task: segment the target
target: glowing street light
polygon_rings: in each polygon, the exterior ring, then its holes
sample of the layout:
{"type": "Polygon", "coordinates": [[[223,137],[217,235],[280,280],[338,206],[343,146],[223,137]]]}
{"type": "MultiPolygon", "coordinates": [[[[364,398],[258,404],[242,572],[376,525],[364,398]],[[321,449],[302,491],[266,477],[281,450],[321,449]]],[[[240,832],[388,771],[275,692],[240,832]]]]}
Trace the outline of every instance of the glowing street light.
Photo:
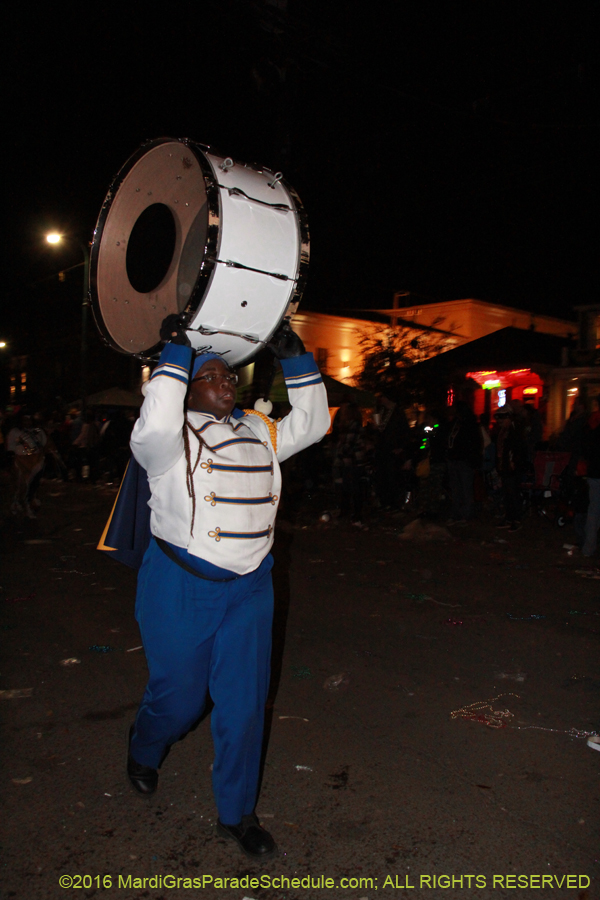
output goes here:
{"type": "MultiPolygon", "coordinates": [[[[81,334],[81,353],[80,386],[81,393],[82,413],[85,411],[87,396],[87,331],[88,309],[90,304],[89,297],[89,249],[87,244],[80,240],[78,242],[83,255],[83,266],[84,264],[83,283],[82,321],[81,334]]],[[[51,232],[45,236],[48,243],[52,245],[57,245],[63,242],[64,236],[57,232],[51,232]]]]}

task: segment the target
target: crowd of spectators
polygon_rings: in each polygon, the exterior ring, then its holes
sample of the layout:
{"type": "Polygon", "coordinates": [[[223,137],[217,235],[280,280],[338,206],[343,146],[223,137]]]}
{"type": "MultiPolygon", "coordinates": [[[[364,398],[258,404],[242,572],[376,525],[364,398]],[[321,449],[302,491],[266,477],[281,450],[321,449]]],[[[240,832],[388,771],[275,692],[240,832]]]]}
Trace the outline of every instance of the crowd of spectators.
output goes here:
{"type": "Polygon", "coordinates": [[[457,529],[491,514],[497,528],[515,532],[521,530],[526,513],[547,515],[550,505],[557,524],[573,523],[581,550],[587,557],[596,551],[596,536],[600,522],[600,412],[589,414],[581,401],[576,401],[563,431],[550,441],[544,441],[542,419],[534,404],[513,400],[497,410],[492,418],[486,414],[476,417],[466,402],[460,400],[448,408],[428,408],[420,411],[410,427],[404,410],[391,399],[380,394],[377,408],[365,419],[357,405],[347,401],[338,411],[328,438],[337,513],[363,528],[365,515],[380,511],[396,515],[409,514],[442,521],[448,526],[457,529]],[[544,479],[544,473],[556,463],[559,477],[544,479]]]}
{"type": "Polygon", "coordinates": [[[62,414],[55,410],[47,414],[22,407],[9,407],[0,414],[0,467],[6,471],[11,479],[10,502],[10,513],[15,516],[24,516],[33,519],[40,504],[38,490],[41,479],[96,483],[102,478],[105,483],[119,483],[125,470],[129,456],[129,438],[135,419],[134,413],[116,409],[99,411],[88,410],[83,414],[75,409],[62,414]]]}
{"type": "MultiPolygon", "coordinates": [[[[546,496],[551,493],[555,520],[564,525],[571,519],[583,556],[595,555],[600,518],[600,410],[590,414],[581,400],[576,400],[563,430],[550,442],[543,440],[542,418],[533,404],[511,401],[493,414],[476,417],[466,402],[460,400],[450,407],[421,409],[410,426],[404,409],[390,397],[379,393],[376,408],[366,413],[350,400],[344,402],[335,415],[330,433],[322,443],[299,455],[287,475],[284,492],[289,510],[302,498],[319,490],[333,490],[333,514],[362,529],[373,515],[422,516],[457,529],[492,515],[496,527],[519,532],[527,513],[547,514],[546,496]],[[540,484],[540,459],[563,460],[559,480],[540,484]]],[[[0,465],[10,476],[10,514],[35,518],[39,506],[38,489],[42,478],[77,482],[119,484],[130,456],[129,439],[136,413],[132,410],[111,409],[44,413],[11,407],[0,413],[0,465]]]]}

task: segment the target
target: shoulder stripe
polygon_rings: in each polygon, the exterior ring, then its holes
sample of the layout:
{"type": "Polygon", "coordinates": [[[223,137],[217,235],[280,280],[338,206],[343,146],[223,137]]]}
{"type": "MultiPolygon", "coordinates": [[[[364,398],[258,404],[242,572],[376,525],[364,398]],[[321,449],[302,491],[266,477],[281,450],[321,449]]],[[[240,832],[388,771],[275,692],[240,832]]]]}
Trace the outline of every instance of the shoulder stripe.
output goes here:
{"type": "Polygon", "coordinates": [[[285,376],[285,380],[286,382],[290,381],[294,381],[310,377],[320,376],[319,370],[315,370],[313,371],[304,373],[297,375],[293,375],[285,376]]]}
{"type": "Polygon", "coordinates": [[[319,378],[299,384],[286,384],[287,389],[297,389],[312,385],[323,384],[322,378],[319,378]]]}
{"type": "Polygon", "coordinates": [[[181,366],[175,363],[171,362],[165,362],[160,365],[165,366],[182,371],[187,375],[189,375],[189,370],[187,367],[181,366]]]}
{"type": "Polygon", "coordinates": [[[155,370],[150,379],[152,381],[159,377],[167,377],[180,382],[187,386],[188,382],[187,376],[180,375],[174,372],[159,370],[155,370]]]}

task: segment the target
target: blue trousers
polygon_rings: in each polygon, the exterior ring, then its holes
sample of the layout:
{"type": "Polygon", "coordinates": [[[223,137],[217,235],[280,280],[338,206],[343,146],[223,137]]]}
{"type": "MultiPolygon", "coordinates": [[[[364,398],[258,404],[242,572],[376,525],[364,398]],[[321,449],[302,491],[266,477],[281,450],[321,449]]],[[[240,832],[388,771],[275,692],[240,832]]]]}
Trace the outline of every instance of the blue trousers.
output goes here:
{"type": "Polygon", "coordinates": [[[146,552],[138,578],[136,613],[149,669],[149,680],[137,715],[130,749],[133,757],[140,764],[158,768],[168,747],[185,734],[201,715],[209,692],[214,704],[211,723],[215,755],[213,767],[213,788],[220,820],[226,824],[238,824],[244,815],[252,814],[256,804],[266,702],[270,677],[271,636],[273,611],[272,558],[269,554],[256,571],[229,582],[219,583],[200,579],[173,563],[152,539],[146,552]]]}

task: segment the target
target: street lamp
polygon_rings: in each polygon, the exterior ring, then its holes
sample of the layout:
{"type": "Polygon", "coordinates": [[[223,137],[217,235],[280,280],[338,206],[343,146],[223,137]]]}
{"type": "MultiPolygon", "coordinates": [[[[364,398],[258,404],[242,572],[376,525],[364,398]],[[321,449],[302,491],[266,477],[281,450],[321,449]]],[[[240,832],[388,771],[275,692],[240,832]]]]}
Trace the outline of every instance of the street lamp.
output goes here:
{"type": "MultiPolygon", "coordinates": [[[[87,396],[87,374],[88,352],[87,338],[88,320],[88,310],[90,305],[89,296],[89,264],[90,260],[88,247],[82,240],[77,241],[83,256],[83,264],[84,268],[83,279],[83,291],[82,312],[81,329],[80,384],[82,411],[82,416],[85,411],[87,396]]],[[[58,245],[64,240],[64,236],[57,232],[51,232],[46,235],[46,241],[52,245],[58,245]]]]}

